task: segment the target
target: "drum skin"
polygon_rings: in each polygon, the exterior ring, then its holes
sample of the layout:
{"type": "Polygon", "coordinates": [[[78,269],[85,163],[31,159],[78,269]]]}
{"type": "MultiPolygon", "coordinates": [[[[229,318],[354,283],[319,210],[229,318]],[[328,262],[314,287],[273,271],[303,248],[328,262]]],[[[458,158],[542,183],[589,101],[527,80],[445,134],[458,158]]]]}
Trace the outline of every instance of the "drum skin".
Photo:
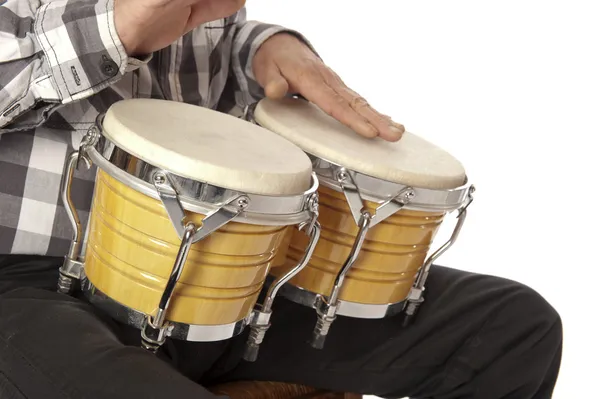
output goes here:
{"type": "MultiPolygon", "coordinates": [[[[180,240],[161,202],[140,193],[119,182],[100,169],[97,178],[84,266],[86,276],[94,286],[118,303],[146,314],[155,314],[161,296],[172,269],[180,244],[180,240]]],[[[205,239],[193,244],[179,281],[175,289],[167,314],[167,321],[198,325],[220,325],[233,323],[245,318],[252,310],[286,231],[284,226],[264,226],[230,222],[205,239]]],[[[203,215],[188,213],[188,220],[200,225],[203,215]]]]}
{"type": "MultiPolygon", "coordinates": [[[[367,304],[386,304],[397,303],[405,300],[415,280],[419,269],[423,265],[430,247],[445,215],[443,212],[429,212],[406,210],[402,210],[371,228],[367,234],[364,244],[356,262],[346,276],[339,299],[346,301],[367,304]]],[[[320,202],[319,219],[322,226],[321,238],[307,267],[291,280],[290,284],[312,292],[328,296],[333,286],[337,274],[341,269],[350,252],[358,230],[344,195],[322,185],[319,189],[320,202]]],[[[281,247],[276,266],[271,271],[272,275],[279,276],[295,265],[303,254],[308,242],[301,232],[288,230],[289,246],[286,251],[287,259],[282,261],[285,246],[281,247]]],[[[368,209],[374,214],[377,203],[367,202],[368,209]]]]}

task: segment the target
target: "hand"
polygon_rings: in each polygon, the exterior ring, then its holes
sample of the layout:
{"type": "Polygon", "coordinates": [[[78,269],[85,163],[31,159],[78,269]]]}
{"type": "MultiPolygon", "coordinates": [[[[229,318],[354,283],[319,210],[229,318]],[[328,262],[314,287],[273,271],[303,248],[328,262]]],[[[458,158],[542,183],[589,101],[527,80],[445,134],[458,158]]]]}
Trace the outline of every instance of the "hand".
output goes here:
{"type": "Polygon", "coordinates": [[[148,54],[166,47],[175,41],[180,37],[204,23],[227,17],[232,15],[244,6],[246,0],[115,0],[115,6],[114,15],[117,32],[128,54],[132,56],[148,54]]]}
{"type": "Polygon", "coordinates": [[[398,141],[404,132],[404,126],[393,121],[388,116],[381,114],[371,107],[365,99],[346,86],[339,76],[324,64],[305,43],[291,34],[281,33],[273,36],[263,43],[257,52],[253,60],[253,70],[258,82],[263,88],[267,97],[275,99],[282,98],[288,93],[299,94],[318,106],[324,111],[362,136],[373,138],[378,136],[387,141],[398,141]]]}

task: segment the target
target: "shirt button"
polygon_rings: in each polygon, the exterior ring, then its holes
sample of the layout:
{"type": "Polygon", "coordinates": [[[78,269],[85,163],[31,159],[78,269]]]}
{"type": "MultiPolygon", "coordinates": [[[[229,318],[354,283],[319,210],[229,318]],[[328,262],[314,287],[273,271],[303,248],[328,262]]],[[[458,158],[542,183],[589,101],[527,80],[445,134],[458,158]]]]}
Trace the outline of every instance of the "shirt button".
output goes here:
{"type": "Polygon", "coordinates": [[[101,64],[101,69],[104,74],[105,75],[109,77],[114,77],[119,71],[118,65],[112,60],[105,56],[102,56],[103,61],[101,64]]]}

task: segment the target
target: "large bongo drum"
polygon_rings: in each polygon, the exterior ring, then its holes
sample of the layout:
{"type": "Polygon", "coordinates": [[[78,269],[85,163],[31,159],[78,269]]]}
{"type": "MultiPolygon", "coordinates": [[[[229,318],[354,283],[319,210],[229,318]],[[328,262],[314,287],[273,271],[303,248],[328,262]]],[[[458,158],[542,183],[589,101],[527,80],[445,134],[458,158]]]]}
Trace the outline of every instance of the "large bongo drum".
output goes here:
{"type": "MultiPolygon", "coordinates": [[[[379,319],[405,311],[408,323],[424,298],[425,283],[432,263],[453,244],[463,224],[473,189],[460,162],[447,152],[418,136],[407,132],[400,141],[395,143],[361,137],[304,99],[287,98],[280,101],[265,99],[249,108],[246,118],[282,136],[302,148],[310,157],[319,180],[319,218],[322,228],[321,237],[307,266],[285,285],[280,294],[295,302],[315,308],[318,316],[312,342],[313,346],[321,348],[330,327],[337,315],[358,318],[379,319]],[[437,231],[449,212],[458,211],[457,223],[451,238],[428,258],[437,231]]],[[[270,275],[276,278],[287,273],[302,256],[308,243],[305,237],[289,229],[270,275]]]]}
{"type": "Polygon", "coordinates": [[[70,156],[64,173],[62,195],[75,231],[71,249],[60,272],[59,291],[69,293],[78,285],[93,304],[118,320],[140,329],[144,348],[155,351],[168,337],[189,341],[216,341],[230,338],[240,333],[246,325],[251,325],[255,353],[268,327],[272,301],[280,287],[304,267],[319,236],[320,228],[316,219],[318,181],[312,170],[310,160],[302,150],[274,133],[240,119],[201,107],[159,100],[135,99],[115,103],[87,134],[80,149],[70,156]],[[266,289],[265,281],[289,226],[298,226],[311,243],[299,263],[266,289]],[[94,196],[84,247],[82,227],[70,196],[72,175],[80,161],[97,168],[94,196]],[[262,288],[267,290],[265,302],[254,309],[262,288]]]}

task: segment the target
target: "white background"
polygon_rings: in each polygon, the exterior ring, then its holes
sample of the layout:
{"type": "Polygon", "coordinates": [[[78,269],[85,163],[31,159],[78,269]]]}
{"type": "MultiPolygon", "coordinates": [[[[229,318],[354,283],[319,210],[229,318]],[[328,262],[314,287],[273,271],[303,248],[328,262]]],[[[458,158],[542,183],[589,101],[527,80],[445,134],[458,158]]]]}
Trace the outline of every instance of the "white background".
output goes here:
{"type": "Polygon", "coordinates": [[[429,1],[413,2],[386,0],[355,1],[347,0],[248,0],[248,18],[281,24],[299,30],[311,40],[326,62],[371,103],[416,133],[443,147],[462,161],[478,191],[460,241],[439,262],[445,265],[519,280],[538,290],[562,314],[565,337],[562,369],[554,398],[567,399],[598,396],[600,293],[598,248],[600,227],[599,191],[600,155],[597,146],[600,132],[600,6],[595,1],[429,1]]]}

